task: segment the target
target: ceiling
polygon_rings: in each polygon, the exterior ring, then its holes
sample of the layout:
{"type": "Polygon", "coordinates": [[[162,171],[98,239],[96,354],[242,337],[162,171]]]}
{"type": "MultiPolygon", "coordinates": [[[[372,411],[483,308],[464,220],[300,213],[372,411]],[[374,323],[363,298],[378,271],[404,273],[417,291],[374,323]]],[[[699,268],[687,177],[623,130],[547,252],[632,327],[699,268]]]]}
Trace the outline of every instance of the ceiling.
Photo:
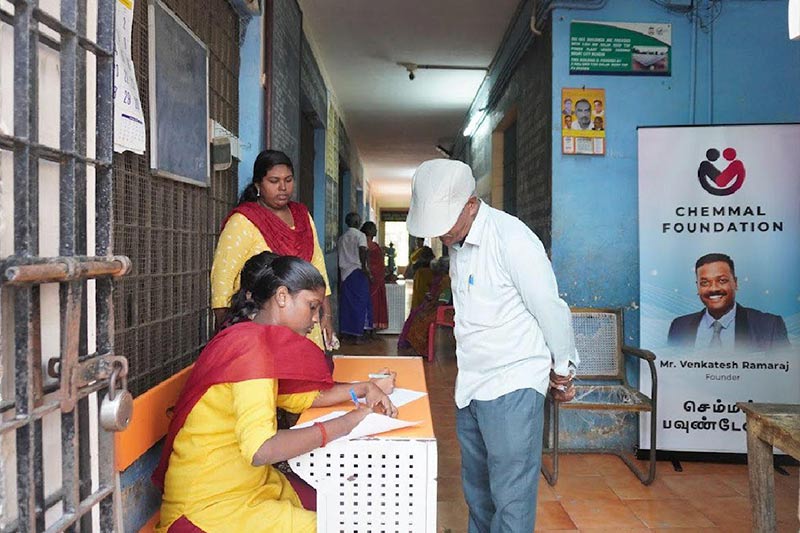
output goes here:
{"type": "Polygon", "coordinates": [[[410,196],[410,179],[414,170],[422,161],[441,156],[434,147],[439,144],[449,147],[461,127],[468,108],[485,74],[481,71],[457,70],[417,70],[415,80],[410,81],[406,70],[396,62],[426,64],[488,67],[520,0],[300,0],[305,30],[341,111],[351,142],[358,150],[370,191],[381,207],[407,206],[410,196]]]}

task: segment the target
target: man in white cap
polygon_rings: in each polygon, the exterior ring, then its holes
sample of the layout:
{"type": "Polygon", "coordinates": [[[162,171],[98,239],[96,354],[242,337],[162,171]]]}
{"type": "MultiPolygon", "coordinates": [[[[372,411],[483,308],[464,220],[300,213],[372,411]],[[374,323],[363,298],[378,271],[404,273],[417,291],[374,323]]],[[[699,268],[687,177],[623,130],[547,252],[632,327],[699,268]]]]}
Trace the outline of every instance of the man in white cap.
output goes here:
{"type": "Polygon", "coordinates": [[[572,376],[579,359],[575,348],[570,309],[559,296],[554,273],[540,240],[523,222],[480,201],[475,195],[475,181],[469,167],[460,161],[440,159],[425,162],[415,171],[407,226],[410,234],[419,237],[438,237],[449,248],[457,349],[458,373],[455,389],[457,432],[461,449],[463,490],[469,509],[469,533],[530,532],[534,530],[542,443],[544,400],[549,387],[554,398],[563,402],[573,398],[572,376]]]}

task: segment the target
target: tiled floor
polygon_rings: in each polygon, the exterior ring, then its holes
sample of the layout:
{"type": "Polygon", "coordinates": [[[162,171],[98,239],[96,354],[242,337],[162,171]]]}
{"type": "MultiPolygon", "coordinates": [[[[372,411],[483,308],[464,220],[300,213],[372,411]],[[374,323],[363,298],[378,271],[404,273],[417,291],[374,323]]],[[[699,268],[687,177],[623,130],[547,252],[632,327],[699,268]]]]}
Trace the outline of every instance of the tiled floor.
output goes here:
{"type": "MultiPolygon", "coordinates": [[[[743,465],[682,462],[683,472],[676,472],[669,463],[659,462],[657,480],[650,486],[643,486],[618,458],[600,455],[563,455],[560,459],[560,479],[554,488],[540,478],[536,531],[645,532],[651,531],[710,532],[731,533],[751,531],[747,468],[743,465]]],[[[456,369],[453,336],[446,330],[440,330],[436,361],[425,365],[433,419],[439,450],[438,509],[438,532],[466,533],[468,511],[461,492],[460,471],[460,454],[455,432],[454,404],[452,398],[456,369]]],[[[800,530],[798,522],[798,467],[787,468],[790,476],[775,474],[775,492],[779,532],[795,533],[800,530]]],[[[363,345],[345,345],[340,352],[355,355],[397,355],[396,337],[387,335],[363,345]]]]}

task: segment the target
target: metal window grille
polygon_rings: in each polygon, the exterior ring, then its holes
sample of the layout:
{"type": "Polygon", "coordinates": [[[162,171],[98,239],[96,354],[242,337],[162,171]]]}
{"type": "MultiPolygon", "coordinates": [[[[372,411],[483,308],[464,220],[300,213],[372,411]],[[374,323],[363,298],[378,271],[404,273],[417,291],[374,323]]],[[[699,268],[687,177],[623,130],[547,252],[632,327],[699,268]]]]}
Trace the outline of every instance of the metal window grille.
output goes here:
{"type": "MultiPolygon", "coordinates": [[[[127,152],[114,155],[114,230],[115,250],[132,258],[133,271],[119,283],[114,299],[116,316],[115,339],[117,349],[129,358],[128,386],[136,396],[192,363],[211,333],[209,275],[220,224],[235,200],[237,168],[236,163],[227,171],[212,173],[211,188],[203,188],[155,176],[150,172],[148,152],[141,156],[127,152]]],[[[209,89],[211,117],[233,133],[238,132],[239,18],[226,0],[199,2],[192,0],[166,0],[165,4],[209,47],[209,89]]],[[[149,127],[147,0],[138,0],[135,5],[132,33],[132,54],[146,123],[149,127]]]]}
{"type": "Polygon", "coordinates": [[[87,0],[61,0],[58,14],[42,9],[35,0],[0,2],[0,26],[13,28],[13,51],[3,48],[1,61],[13,61],[13,132],[0,132],[0,158],[13,157],[13,180],[0,176],[3,189],[13,188],[13,222],[4,214],[3,221],[13,229],[13,252],[0,260],[3,340],[2,362],[3,384],[0,406],[0,438],[5,449],[14,448],[13,460],[3,462],[3,481],[17,479],[9,492],[4,491],[5,509],[14,513],[0,517],[0,531],[91,531],[93,511],[102,532],[114,530],[113,434],[100,430],[96,444],[100,459],[96,476],[91,472],[89,398],[106,387],[111,362],[124,360],[113,355],[112,275],[122,275],[128,267],[127,257],[111,257],[112,126],[114,0],[97,0],[91,4],[97,32],[87,32],[87,0]],[[48,192],[41,184],[40,170],[47,165],[58,164],[58,252],[50,257],[42,257],[39,238],[41,220],[48,220],[47,205],[39,206],[48,192]],[[43,50],[50,59],[57,54],[59,85],[44,87],[48,94],[57,94],[60,120],[57,138],[49,131],[40,132],[42,91],[39,75],[43,50]],[[59,354],[42,353],[42,344],[49,325],[41,317],[51,310],[42,307],[43,293],[58,284],[59,354]],[[60,435],[60,451],[46,444],[42,423],[55,417],[60,435]],[[60,452],[60,483],[46,487],[45,463],[60,452]],[[87,213],[94,212],[94,257],[88,257],[87,213]],[[94,117],[94,149],[87,150],[87,116],[94,117]],[[94,183],[96,205],[87,207],[87,183],[94,183]],[[87,309],[95,311],[91,321],[96,333],[89,340],[87,309]],[[87,88],[96,88],[97,100],[86,101],[87,88]],[[56,374],[53,380],[43,368],[48,361],[56,374]]]}
{"type": "MultiPolygon", "coordinates": [[[[89,0],[94,17],[87,17],[87,0],[62,0],[55,15],[33,0],[0,1],[0,24],[13,35],[13,52],[3,47],[1,61],[13,62],[13,132],[0,131],[0,171],[13,167],[13,184],[7,174],[0,174],[0,187],[13,191],[13,225],[4,214],[2,225],[13,231],[13,249],[0,258],[2,385],[0,395],[0,445],[14,450],[12,461],[0,461],[2,471],[0,531],[110,531],[116,529],[112,434],[100,430],[96,443],[90,441],[90,403],[96,407],[96,392],[104,390],[113,363],[126,360],[114,355],[115,339],[120,353],[131,352],[136,371],[132,378],[135,393],[145,389],[190,363],[208,335],[208,275],[219,223],[236,196],[235,169],[213,175],[211,189],[200,189],[151,177],[146,156],[113,155],[112,115],[114,0],[89,0]],[[59,87],[46,86],[48,94],[57,94],[59,125],[38,131],[45,120],[40,85],[52,81],[40,79],[42,49],[47,60],[57,55],[59,87]],[[59,354],[42,353],[43,338],[49,333],[43,294],[57,286],[59,354]],[[58,203],[58,252],[42,258],[39,236],[53,197],[58,203]],[[131,266],[126,257],[111,257],[112,231],[119,250],[130,253],[136,261],[136,275],[124,281],[112,297],[112,276],[124,274],[131,266]],[[41,185],[40,169],[49,164],[58,167],[57,193],[47,195],[52,182],[41,185]],[[50,448],[45,420],[55,417],[61,450],[50,448]],[[60,466],[57,486],[47,480],[47,464],[60,466]],[[87,186],[94,184],[95,205],[87,207],[87,186]],[[88,19],[97,20],[95,40],[85,26],[88,19]],[[96,129],[93,148],[87,148],[87,132],[96,129]],[[87,89],[94,88],[98,99],[87,102],[87,89]],[[89,108],[96,123],[86,125],[89,108]],[[92,472],[91,454],[100,456],[92,472]],[[86,256],[93,240],[95,257],[86,256]]],[[[178,0],[166,3],[208,44],[211,52],[210,115],[233,132],[238,129],[238,19],[225,0],[214,0],[214,5],[178,0]]],[[[133,52],[141,87],[147,87],[147,30],[144,0],[136,3],[133,52]]],[[[148,94],[141,95],[146,108],[148,94]]]]}

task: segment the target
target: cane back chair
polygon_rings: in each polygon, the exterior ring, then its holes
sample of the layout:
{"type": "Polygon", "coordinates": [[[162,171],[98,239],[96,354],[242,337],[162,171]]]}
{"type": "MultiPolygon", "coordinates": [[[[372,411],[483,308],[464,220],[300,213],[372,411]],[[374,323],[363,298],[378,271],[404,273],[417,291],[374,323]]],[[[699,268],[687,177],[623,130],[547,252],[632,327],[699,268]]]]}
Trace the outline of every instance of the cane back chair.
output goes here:
{"type": "Polygon", "coordinates": [[[574,400],[565,403],[555,402],[548,394],[549,425],[552,429],[551,448],[545,451],[545,456],[550,455],[552,463],[552,470],[548,469],[542,460],[542,472],[550,485],[555,485],[558,478],[558,453],[610,453],[619,456],[644,485],[649,485],[655,479],[656,465],[656,433],[657,377],[655,363],[655,356],[652,352],[623,345],[622,311],[617,309],[572,308],[572,319],[576,345],[580,358],[575,381],[576,395],[574,400]],[[648,468],[646,472],[637,467],[623,449],[604,448],[559,449],[559,417],[560,409],[650,413],[650,455],[648,468]],[[647,362],[651,378],[651,397],[647,396],[629,385],[626,378],[625,356],[631,356],[647,362]]]}

